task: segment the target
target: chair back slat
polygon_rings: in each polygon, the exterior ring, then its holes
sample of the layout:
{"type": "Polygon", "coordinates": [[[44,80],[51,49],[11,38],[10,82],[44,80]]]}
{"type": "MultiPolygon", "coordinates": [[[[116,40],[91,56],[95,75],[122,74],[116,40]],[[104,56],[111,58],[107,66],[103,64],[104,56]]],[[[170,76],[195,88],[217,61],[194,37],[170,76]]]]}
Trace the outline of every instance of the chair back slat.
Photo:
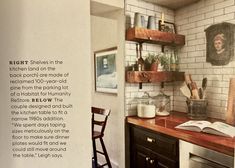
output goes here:
{"type": "Polygon", "coordinates": [[[92,109],[92,113],[98,114],[106,116],[109,116],[110,112],[110,110],[108,109],[104,109],[96,107],[92,107],[91,111],[92,109]]]}
{"type": "Polygon", "coordinates": [[[94,131],[94,126],[97,125],[101,126],[101,134],[104,135],[104,132],[106,125],[108,117],[110,114],[111,109],[110,111],[110,109],[106,109],[95,107],[91,107],[92,117],[92,134],[94,131]],[[102,121],[101,121],[100,117],[98,121],[95,117],[95,114],[98,115],[104,116],[102,121]]]}
{"type": "Polygon", "coordinates": [[[106,123],[103,121],[94,121],[92,122],[96,125],[102,126],[106,123]]]}

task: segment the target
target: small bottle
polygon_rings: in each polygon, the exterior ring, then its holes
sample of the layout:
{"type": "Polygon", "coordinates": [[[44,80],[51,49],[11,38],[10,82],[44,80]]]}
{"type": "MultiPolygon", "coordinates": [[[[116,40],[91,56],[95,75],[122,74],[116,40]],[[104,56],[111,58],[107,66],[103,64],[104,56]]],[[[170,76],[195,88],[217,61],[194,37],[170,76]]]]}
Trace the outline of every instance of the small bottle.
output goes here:
{"type": "Polygon", "coordinates": [[[179,62],[179,59],[177,51],[175,51],[175,57],[176,69],[175,67],[176,71],[178,71],[180,70],[179,62]]]}
{"type": "Polygon", "coordinates": [[[167,49],[164,53],[163,67],[164,70],[166,71],[170,71],[170,54],[168,50],[167,49]]]}
{"type": "Polygon", "coordinates": [[[171,52],[170,61],[170,70],[172,71],[176,71],[176,61],[174,52],[171,52]]]}

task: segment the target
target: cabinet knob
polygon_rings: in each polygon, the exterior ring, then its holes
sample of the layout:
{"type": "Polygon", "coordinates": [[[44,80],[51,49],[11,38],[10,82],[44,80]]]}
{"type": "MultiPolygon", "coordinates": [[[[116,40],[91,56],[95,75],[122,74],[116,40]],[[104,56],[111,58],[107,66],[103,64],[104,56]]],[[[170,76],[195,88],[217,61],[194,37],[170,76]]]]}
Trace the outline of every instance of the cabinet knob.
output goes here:
{"type": "Polygon", "coordinates": [[[153,164],[154,162],[154,160],[152,158],[150,161],[150,164],[153,164]]]}
{"type": "Polygon", "coordinates": [[[151,143],[155,142],[155,139],[148,137],[147,136],[147,141],[151,143]]]}
{"type": "Polygon", "coordinates": [[[147,157],[145,158],[147,162],[148,161],[150,160],[150,157],[147,157]]]}

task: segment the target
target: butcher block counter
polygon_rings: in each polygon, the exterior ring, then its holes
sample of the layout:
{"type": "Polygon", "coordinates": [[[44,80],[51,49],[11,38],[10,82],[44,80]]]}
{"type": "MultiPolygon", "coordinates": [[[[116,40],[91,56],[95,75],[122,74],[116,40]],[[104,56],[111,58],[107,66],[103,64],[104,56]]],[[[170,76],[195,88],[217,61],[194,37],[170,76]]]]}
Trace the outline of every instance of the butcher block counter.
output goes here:
{"type": "MultiPolygon", "coordinates": [[[[200,146],[220,152],[234,157],[235,138],[232,138],[220,136],[209,134],[178,129],[174,127],[180,124],[189,120],[186,115],[186,113],[176,112],[172,112],[169,116],[163,117],[157,117],[150,119],[146,119],[140,118],[136,116],[130,116],[126,118],[126,122],[131,125],[146,129],[157,133],[164,134],[167,136],[169,136],[177,139],[186,141],[200,146]]],[[[206,120],[213,122],[218,120],[210,118],[206,120]]]]}

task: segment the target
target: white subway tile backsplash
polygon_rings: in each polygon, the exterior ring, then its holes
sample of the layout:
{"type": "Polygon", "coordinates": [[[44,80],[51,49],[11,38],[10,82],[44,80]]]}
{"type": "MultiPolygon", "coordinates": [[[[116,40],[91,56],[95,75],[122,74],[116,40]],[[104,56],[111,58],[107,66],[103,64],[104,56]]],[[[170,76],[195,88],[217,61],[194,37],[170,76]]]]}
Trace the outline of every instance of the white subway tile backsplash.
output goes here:
{"type": "Polygon", "coordinates": [[[142,7],[147,9],[148,10],[152,10],[153,11],[154,9],[154,5],[151,3],[143,1],[139,1],[139,4],[138,5],[142,7]]]}
{"type": "Polygon", "coordinates": [[[191,40],[190,40],[186,43],[188,43],[188,46],[198,45],[206,43],[205,42],[205,41],[202,37],[201,39],[191,40]]]}
{"type": "Polygon", "coordinates": [[[223,8],[234,5],[234,0],[225,0],[225,1],[215,4],[215,9],[219,9],[223,8]]]}
{"type": "Polygon", "coordinates": [[[221,75],[222,73],[222,69],[214,68],[212,69],[210,69],[209,68],[208,73],[212,74],[221,75]]]}
{"type": "Polygon", "coordinates": [[[231,78],[235,78],[235,75],[234,74],[226,75],[223,74],[223,81],[230,81],[231,78]]]}
{"type": "Polygon", "coordinates": [[[125,6],[125,12],[130,12],[131,10],[131,5],[127,4],[125,6]]]}
{"type": "Polygon", "coordinates": [[[224,94],[228,94],[229,92],[229,88],[222,88],[222,93],[224,94]]]}
{"type": "Polygon", "coordinates": [[[136,56],[136,50],[131,49],[127,49],[129,50],[126,50],[126,55],[131,56],[136,56]]]}
{"type": "Polygon", "coordinates": [[[213,106],[221,106],[221,100],[212,100],[208,103],[211,103],[208,105],[213,106]]]}
{"type": "Polygon", "coordinates": [[[188,30],[188,34],[194,34],[202,32],[206,29],[205,28],[204,26],[199,26],[201,27],[196,27],[192,29],[188,30]]]}
{"type": "Polygon", "coordinates": [[[207,71],[206,70],[201,68],[202,69],[197,69],[195,70],[195,74],[207,74],[207,71]]]}
{"type": "Polygon", "coordinates": [[[196,23],[192,22],[194,23],[186,24],[181,26],[181,30],[186,30],[191,29],[196,27],[196,23]]]}
{"type": "Polygon", "coordinates": [[[220,110],[218,107],[217,109],[213,108],[214,109],[209,108],[211,106],[208,106],[207,115],[208,113],[208,117],[212,117],[222,119],[223,118],[223,114],[222,116],[221,112],[216,112],[220,110]]]}
{"type": "Polygon", "coordinates": [[[186,100],[186,96],[185,98],[182,93],[178,91],[179,95],[177,96],[178,95],[174,95],[174,97],[175,101],[180,102],[184,102],[186,100]]]}
{"type": "Polygon", "coordinates": [[[202,63],[206,61],[206,58],[204,57],[197,57],[195,61],[195,62],[200,63],[202,63]]]}
{"type": "Polygon", "coordinates": [[[188,52],[188,57],[194,57],[203,56],[203,51],[196,51],[192,52],[188,52]]]}
{"type": "Polygon", "coordinates": [[[207,18],[211,18],[217,16],[223,15],[224,13],[224,9],[220,9],[210,12],[206,13],[205,16],[207,18]]]}
{"type": "Polygon", "coordinates": [[[233,60],[232,62],[228,62],[230,63],[225,66],[227,67],[235,67],[235,61],[233,60]]]}
{"type": "MultiPolygon", "coordinates": [[[[201,0],[196,3],[178,10],[174,11],[161,6],[154,5],[140,0],[126,0],[126,13],[131,19],[131,23],[133,26],[134,12],[139,12],[144,14],[146,23],[149,15],[155,15],[157,23],[161,17],[161,13],[165,12],[165,19],[176,24],[178,33],[186,35],[186,45],[177,51],[180,59],[180,70],[192,74],[193,80],[197,82],[198,87],[200,87],[203,77],[207,77],[208,81],[207,96],[209,101],[208,110],[208,115],[217,118],[224,118],[226,110],[228,93],[229,81],[230,77],[235,77],[235,60],[231,61],[228,65],[220,66],[214,66],[210,63],[206,61],[206,39],[204,30],[211,25],[225,21],[235,24],[235,7],[234,0],[201,0]]],[[[143,89],[139,89],[139,84],[126,84],[126,89],[125,93],[126,101],[126,111],[131,111],[127,114],[136,114],[136,104],[130,105],[133,98],[144,94],[144,90],[148,92],[152,95],[158,95],[160,88],[160,83],[158,84],[143,84],[143,89]]],[[[185,101],[186,99],[179,90],[179,89],[182,84],[178,82],[173,84],[165,84],[166,94],[171,95],[172,103],[172,109],[184,112],[188,111],[185,101]]],[[[135,49],[135,42],[126,42],[126,54],[125,61],[129,63],[134,63],[136,58],[135,49]]],[[[153,53],[157,53],[161,52],[161,46],[153,44],[143,44],[143,56],[145,57],[148,52],[153,53]]]]}
{"type": "Polygon", "coordinates": [[[189,22],[188,18],[184,19],[182,19],[177,22],[177,26],[188,24],[189,22]]]}
{"type": "Polygon", "coordinates": [[[230,6],[225,8],[225,14],[230,13],[234,13],[235,11],[235,6],[233,5],[234,6],[230,6]]]}
{"type": "Polygon", "coordinates": [[[137,87],[127,86],[126,85],[125,91],[128,92],[137,92],[138,90],[138,88],[137,87]]]}
{"type": "Polygon", "coordinates": [[[196,34],[196,38],[199,39],[201,38],[205,39],[205,32],[200,32],[196,34]]]}
{"type": "Polygon", "coordinates": [[[201,85],[202,80],[204,76],[205,75],[199,74],[194,74],[192,78],[193,80],[197,81],[198,85],[199,83],[198,87],[202,86],[201,85]]]}
{"type": "Polygon", "coordinates": [[[221,103],[223,107],[227,107],[227,101],[225,100],[220,101],[223,103],[221,103]]]}
{"type": "Polygon", "coordinates": [[[212,6],[206,6],[205,8],[205,6],[201,8],[200,7],[197,11],[197,14],[200,14],[207,13],[214,10],[214,5],[210,5],[212,6]]]}
{"type": "Polygon", "coordinates": [[[200,44],[202,45],[196,45],[196,50],[201,50],[205,51],[206,49],[206,45],[204,44],[200,44]]]}
{"type": "Polygon", "coordinates": [[[213,81],[211,86],[216,87],[225,87],[225,88],[229,86],[229,82],[227,81],[213,81]]]}
{"type": "Polygon", "coordinates": [[[195,40],[196,39],[196,35],[194,34],[190,34],[192,35],[188,35],[184,38],[186,38],[186,40],[195,40]]]}
{"type": "Polygon", "coordinates": [[[197,22],[197,26],[201,26],[214,24],[212,23],[214,22],[213,18],[209,18],[207,19],[202,20],[198,21],[197,22]]]}
{"type": "Polygon", "coordinates": [[[208,74],[207,77],[209,80],[216,80],[214,81],[218,80],[222,80],[222,75],[214,75],[208,74]]]}
{"type": "Polygon", "coordinates": [[[203,68],[203,64],[196,63],[192,63],[192,65],[191,63],[189,67],[191,68],[198,69],[202,69],[203,68]]]}
{"type": "Polygon", "coordinates": [[[230,75],[228,74],[233,75],[234,73],[233,68],[223,68],[222,71],[221,75],[222,74],[227,74],[230,75]]]}
{"type": "MultiPolygon", "coordinates": [[[[188,52],[195,51],[196,51],[196,46],[190,46],[186,47],[188,52]]],[[[188,56],[190,57],[189,53],[188,56]]]]}
{"type": "Polygon", "coordinates": [[[188,64],[184,64],[180,63],[179,68],[180,66],[180,71],[185,71],[182,69],[187,69],[188,68],[188,64]]]}
{"type": "Polygon", "coordinates": [[[202,14],[194,16],[189,19],[189,22],[195,22],[201,20],[202,20],[206,17],[205,16],[204,14],[202,14]]]}
{"type": "Polygon", "coordinates": [[[137,12],[142,14],[145,15],[147,14],[147,10],[144,8],[143,8],[136,6],[130,6],[130,11],[133,12],[137,12]]]}
{"type": "Polygon", "coordinates": [[[207,87],[206,91],[207,89],[207,93],[214,93],[218,94],[222,93],[222,88],[218,87],[217,88],[213,87],[207,87]]]}
{"type": "Polygon", "coordinates": [[[155,11],[151,10],[147,10],[147,14],[146,12],[147,16],[154,16],[156,20],[156,24],[158,19],[157,18],[157,13],[155,11]]]}
{"type": "Polygon", "coordinates": [[[185,73],[192,74],[192,75],[195,74],[196,70],[197,69],[190,69],[191,67],[191,65],[188,65],[188,69],[185,70],[185,73]]]}
{"type": "Polygon", "coordinates": [[[195,62],[195,58],[182,58],[180,59],[181,63],[194,63],[195,62]]]}
{"type": "Polygon", "coordinates": [[[208,6],[212,5],[217,4],[224,1],[225,0],[205,0],[205,6],[208,6]]]}
{"type": "Polygon", "coordinates": [[[214,100],[223,100],[227,99],[227,95],[226,95],[219,93],[220,94],[214,93],[207,93],[207,99],[211,101],[214,100]]]}
{"type": "Polygon", "coordinates": [[[125,66],[129,66],[134,63],[131,57],[130,56],[126,56],[125,59],[125,66]]]}
{"type": "Polygon", "coordinates": [[[129,4],[138,6],[140,1],[141,0],[126,0],[126,4],[129,4]]]}
{"type": "Polygon", "coordinates": [[[214,23],[217,23],[226,21],[234,19],[234,13],[230,13],[225,15],[215,17],[214,19],[214,23]]]}

